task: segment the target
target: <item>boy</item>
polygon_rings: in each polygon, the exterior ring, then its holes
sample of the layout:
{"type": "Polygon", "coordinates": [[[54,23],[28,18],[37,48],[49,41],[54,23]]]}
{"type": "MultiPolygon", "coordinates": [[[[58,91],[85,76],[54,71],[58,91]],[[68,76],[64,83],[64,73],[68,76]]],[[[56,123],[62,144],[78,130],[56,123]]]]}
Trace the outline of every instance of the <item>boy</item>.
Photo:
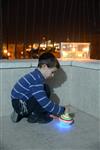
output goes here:
{"type": "Polygon", "coordinates": [[[51,121],[52,120],[49,114],[59,116],[65,113],[65,107],[61,106],[60,106],[49,99],[50,95],[50,91],[48,85],[45,84],[46,79],[53,77],[55,72],[60,68],[59,62],[53,54],[48,52],[49,53],[44,53],[41,55],[40,56],[38,62],[38,67],[33,71],[27,74],[20,78],[16,84],[14,86],[11,92],[12,105],[14,109],[14,112],[13,112],[11,117],[13,122],[19,122],[23,117],[27,117],[28,118],[27,121],[31,123],[36,123],[34,122],[43,123],[47,123],[51,121]]]}

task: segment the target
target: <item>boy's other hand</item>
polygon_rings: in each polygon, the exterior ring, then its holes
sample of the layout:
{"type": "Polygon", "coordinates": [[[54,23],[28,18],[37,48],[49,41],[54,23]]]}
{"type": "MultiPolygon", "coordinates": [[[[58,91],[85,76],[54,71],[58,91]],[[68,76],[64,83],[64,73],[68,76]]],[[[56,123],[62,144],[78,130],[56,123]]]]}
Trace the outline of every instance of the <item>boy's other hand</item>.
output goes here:
{"type": "Polygon", "coordinates": [[[65,110],[64,114],[66,114],[70,113],[70,105],[65,105],[64,108],[65,106],[65,110]]]}

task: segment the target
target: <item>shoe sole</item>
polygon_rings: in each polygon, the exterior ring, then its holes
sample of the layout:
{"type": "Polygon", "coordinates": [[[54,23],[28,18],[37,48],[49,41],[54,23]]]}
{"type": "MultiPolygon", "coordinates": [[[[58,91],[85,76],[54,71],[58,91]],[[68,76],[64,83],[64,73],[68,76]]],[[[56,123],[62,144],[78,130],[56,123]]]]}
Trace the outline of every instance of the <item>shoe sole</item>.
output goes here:
{"type": "Polygon", "coordinates": [[[15,111],[11,114],[11,118],[12,122],[14,122],[15,123],[20,121],[23,117],[19,117],[17,113],[15,111]]]}

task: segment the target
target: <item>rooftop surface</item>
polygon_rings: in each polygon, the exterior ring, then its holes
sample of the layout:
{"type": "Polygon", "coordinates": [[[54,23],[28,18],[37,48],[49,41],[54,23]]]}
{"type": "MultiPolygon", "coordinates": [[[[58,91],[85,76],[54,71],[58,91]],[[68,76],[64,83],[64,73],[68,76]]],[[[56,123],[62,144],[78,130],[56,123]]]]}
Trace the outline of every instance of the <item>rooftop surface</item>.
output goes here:
{"type": "Polygon", "coordinates": [[[26,118],[25,118],[18,123],[12,123],[10,119],[10,116],[4,116],[1,118],[0,129],[0,135],[1,139],[0,150],[100,150],[100,120],[97,119],[85,113],[78,110],[75,110],[75,122],[72,126],[68,126],[64,124],[63,125],[58,121],[60,120],[54,120],[48,124],[40,124],[36,123],[32,124],[28,123],[26,118]]]}

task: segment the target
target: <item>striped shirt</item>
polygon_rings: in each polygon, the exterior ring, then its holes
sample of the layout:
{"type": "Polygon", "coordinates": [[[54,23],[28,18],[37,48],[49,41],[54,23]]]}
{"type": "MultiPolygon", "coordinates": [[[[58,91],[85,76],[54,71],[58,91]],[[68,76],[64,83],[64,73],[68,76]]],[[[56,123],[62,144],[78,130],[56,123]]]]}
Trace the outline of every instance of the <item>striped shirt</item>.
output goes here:
{"type": "Polygon", "coordinates": [[[35,69],[35,70],[31,72],[20,78],[16,84],[14,86],[11,92],[11,98],[12,100],[16,99],[20,99],[24,101],[30,100],[28,99],[34,96],[37,101],[42,107],[44,109],[48,112],[56,115],[60,115],[64,113],[65,108],[62,106],[60,106],[48,98],[45,90],[44,89],[45,80],[43,76],[39,70],[37,69],[35,69]]]}

